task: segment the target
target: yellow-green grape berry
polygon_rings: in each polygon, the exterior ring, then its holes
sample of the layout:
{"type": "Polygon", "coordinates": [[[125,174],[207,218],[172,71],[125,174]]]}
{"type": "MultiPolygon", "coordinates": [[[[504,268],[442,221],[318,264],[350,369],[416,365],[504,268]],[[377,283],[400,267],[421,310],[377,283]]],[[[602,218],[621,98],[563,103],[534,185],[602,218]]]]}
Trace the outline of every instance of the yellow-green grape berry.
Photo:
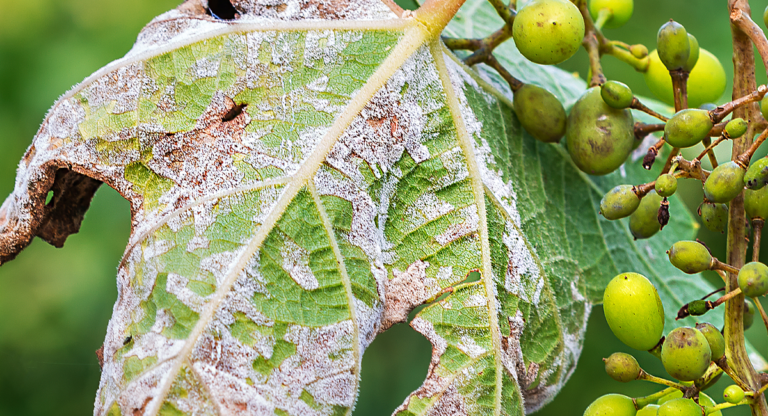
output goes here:
{"type": "Polygon", "coordinates": [[[726,402],[733,404],[737,403],[744,399],[745,395],[744,391],[737,385],[731,385],[726,387],[723,393],[723,397],[726,402]]]}
{"type": "Polygon", "coordinates": [[[764,17],[764,23],[767,28],[768,26],[768,8],[767,6],[764,12],[763,19],[764,17]]]}
{"type": "Polygon", "coordinates": [[[711,351],[706,338],[699,330],[689,327],[680,327],[673,330],[668,334],[662,346],[661,359],[665,370],[673,377],[682,381],[692,381],[698,379],[704,375],[710,364],[711,360],[711,351]]]}
{"type": "Polygon", "coordinates": [[[707,322],[696,324],[695,328],[699,330],[706,338],[710,348],[711,354],[711,359],[714,361],[718,360],[724,356],[725,352],[725,341],[722,334],[715,326],[707,322]]]}
{"type": "MultiPolygon", "coordinates": [[[[658,406],[663,404],[672,400],[682,398],[683,394],[680,390],[676,390],[676,391],[664,396],[657,401],[658,406]]],[[[699,403],[703,406],[712,407],[716,405],[713,399],[712,399],[704,393],[700,391],[699,396],[699,403]]],[[[713,413],[707,416],[722,416],[721,410],[713,413]]]]}
{"type": "Polygon", "coordinates": [[[554,95],[545,89],[531,84],[525,84],[514,93],[513,100],[514,108],[518,118],[524,129],[532,136],[541,142],[558,142],[565,133],[567,116],[562,104],[554,95]]]}
{"type": "Polygon", "coordinates": [[[584,21],[577,7],[568,0],[533,0],[519,10],[513,25],[513,38],[517,47],[521,54],[531,61],[540,64],[551,65],[563,62],[575,54],[578,50],[584,37],[585,29],[584,21]]]}
{"type": "Polygon", "coordinates": [[[612,172],[620,167],[625,161],[633,149],[635,143],[634,130],[634,122],[631,112],[627,109],[621,110],[613,108],[606,104],[601,95],[601,88],[596,87],[586,90],[573,106],[568,117],[566,133],[566,139],[567,149],[572,159],[579,169],[591,175],[604,175],[612,172]]]}
{"type": "Polygon", "coordinates": [[[649,53],[648,49],[645,45],[639,44],[634,44],[636,45],[631,45],[629,48],[630,53],[636,58],[639,59],[645,58],[649,53]]]}
{"type": "Polygon", "coordinates": [[[669,401],[661,405],[658,411],[658,416],[702,416],[702,408],[691,399],[678,398],[669,401]]]}
{"type": "Polygon", "coordinates": [[[745,300],[744,310],[743,317],[743,326],[745,330],[750,328],[753,324],[756,311],[756,308],[753,303],[749,300],[745,300]]]}
{"type": "Polygon", "coordinates": [[[690,52],[689,57],[685,64],[683,68],[685,71],[690,72],[695,66],[698,60],[700,53],[699,43],[695,37],[689,33],[687,34],[688,38],[690,47],[690,52]]]}
{"type": "Polygon", "coordinates": [[[737,118],[729,121],[726,125],[724,129],[729,138],[734,139],[742,136],[747,131],[748,123],[742,118],[737,118]]]}
{"type": "Polygon", "coordinates": [[[745,169],[741,167],[738,163],[731,161],[720,165],[714,169],[705,182],[703,188],[705,197],[711,202],[720,203],[726,203],[730,201],[740,194],[744,187],[744,183],[745,169]]]}
{"type": "MultiPolygon", "coordinates": [[[[687,86],[688,96],[688,103],[691,108],[698,107],[703,104],[717,101],[725,91],[727,79],[724,68],[717,58],[711,53],[700,47],[700,53],[698,61],[689,75],[687,86]]],[[[670,105],[674,105],[674,99],[671,78],[667,69],[662,63],[656,50],[649,55],[649,66],[644,75],[645,82],[656,97],[670,105]]]]}
{"type": "Polygon", "coordinates": [[[764,118],[768,119],[768,95],[767,95],[761,100],[760,105],[760,109],[762,114],[764,118]]]}
{"type": "Polygon", "coordinates": [[[757,190],[751,190],[749,189],[745,190],[744,201],[744,205],[746,213],[751,219],[759,219],[768,220],[768,187],[764,187],[757,190]]]}
{"type": "Polygon", "coordinates": [[[738,284],[745,296],[750,297],[755,297],[765,295],[768,291],[768,266],[759,262],[751,262],[744,265],[740,270],[738,274],[738,284]]]}
{"type": "Polygon", "coordinates": [[[655,191],[662,197],[670,197],[676,192],[677,188],[677,180],[674,175],[668,173],[659,176],[656,181],[655,186],[655,191]]]}
{"type": "Polygon", "coordinates": [[[637,361],[632,355],[624,353],[617,352],[610,355],[607,359],[603,359],[605,366],[606,373],[615,380],[621,382],[627,382],[635,380],[639,377],[641,369],[637,361]]]}
{"type": "Polygon", "coordinates": [[[700,208],[701,219],[707,229],[714,232],[724,233],[728,220],[728,205],[720,203],[713,203],[705,201],[700,208]]]}
{"type": "Polygon", "coordinates": [[[613,108],[620,109],[628,108],[632,103],[634,97],[630,88],[624,83],[616,81],[606,81],[601,87],[601,96],[606,104],[613,108]]]}
{"type": "Polygon", "coordinates": [[[607,220],[615,220],[629,216],[637,209],[640,203],[640,199],[635,192],[635,187],[631,185],[619,185],[610,190],[602,199],[600,205],[600,212],[607,220]]]}
{"type": "Polygon", "coordinates": [[[680,270],[688,274],[692,274],[699,273],[706,270],[709,270],[713,260],[711,255],[705,246],[695,241],[677,241],[667,252],[671,263],[680,270]]]}
{"type": "Polygon", "coordinates": [[[665,125],[665,138],[668,143],[674,147],[681,148],[686,148],[696,145],[709,135],[709,133],[713,126],[713,123],[707,111],[699,109],[685,109],[676,113],[665,125]]]}
{"type": "Polygon", "coordinates": [[[650,404],[637,411],[636,416],[657,416],[659,407],[658,405],[650,404]]]}
{"type": "Polygon", "coordinates": [[[664,324],[664,312],[662,303],[655,288],[647,278],[637,273],[624,273],[618,275],[611,280],[605,290],[603,300],[604,315],[608,324],[615,336],[625,344],[632,348],[645,351],[649,350],[658,344],[663,332],[664,324]]]}
{"type": "Polygon", "coordinates": [[[588,406],[584,413],[584,416],[636,416],[636,411],[633,400],[627,396],[619,394],[608,394],[598,398],[588,406]]]}
{"type": "Polygon", "coordinates": [[[690,45],[688,35],[684,27],[675,21],[671,20],[660,27],[657,36],[657,47],[659,52],[659,56],[662,62],[669,71],[678,70],[683,69],[690,55],[690,45]]]}
{"type": "Polygon", "coordinates": [[[766,157],[758,160],[749,167],[745,175],[744,180],[746,187],[753,190],[757,190],[763,188],[768,182],[768,157],[766,157]]]}
{"type": "Polygon", "coordinates": [[[600,11],[607,8],[611,13],[611,17],[607,20],[603,26],[605,28],[617,28],[623,25],[631,18],[633,11],[633,0],[590,0],[589,5],[589,11],[593,20],[597,20],[600,11]]]}
{"type": "Polygon", "coordinates": [[[655,192],[651,192],[644,197],[635,211],[630,217],[629,224],[629,230],[635,239],[646,239],[651,237],[657,233],[660,229],[660,224],[658,218],[658,211],[662,201],[662,197],[655,192]]]}

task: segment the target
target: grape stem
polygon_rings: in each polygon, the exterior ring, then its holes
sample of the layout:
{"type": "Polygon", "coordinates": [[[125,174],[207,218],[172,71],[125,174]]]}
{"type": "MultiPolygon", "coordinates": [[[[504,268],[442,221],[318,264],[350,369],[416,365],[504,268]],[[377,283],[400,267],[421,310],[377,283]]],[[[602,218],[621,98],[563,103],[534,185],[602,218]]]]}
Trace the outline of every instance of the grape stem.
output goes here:
{"type": "Polygon", "coordinates": [[[485,63],[495,69],[500,75],[509,85],[511,90],[514,92],[520,89],[524,84],[524,83],[517,79],[502,66],[495,57],[491,53],[486,59],[485,63]]]}
{"type": "Polygon", "coordinates": [[[751,159],[754,154],[757,150],[763,143],[768,137],[768,129],[765,129],[754,141],[747,150],[738,156],[735,161],[744,167],[748,166],[751,159]]]}
{"type": "Polygon", "coordinates": [[[680,389],[674,387],[669,387],[664,389],[650,395],[636,398],[633,398],[633,401],[637,410],[639,410],[648,405],[656,403],[660,398],[665,396],[680,389]]]}
{"type": "Polygon", "coordinates": [[[687,387],[679,383],[661,378],[650,374],[641,369],[639,374],[637,380],[643,380],[677,389],[683,391],[687,390],[687,387]]]}
{"type": "Polygon", "coordinates": [[[675,108],[675,112],[679,112],[680,110],[688,108],[687,97],[687,83],[689,72],[681,69],[682,70],[673,70],[669,71],[672,80],[675,108]]]}
{"type": "MultiPolygon", "coordinates": [[[[706,155],[707,154],[713,169],[717,167],[718,166],[718,162],[713,150],[709,149],[711,150],[706,151],[706,155]]],[[[710,137],[706,137],[702,140],[702,144],[706,147],[704,148],[709,148],[711,145],[711,139],[710,137]]]]}
{"type": "Polygon", "coordinates": [[[752,220],[753,232],[753,256],[752,261],[757,262],[759,261],[761,241],[761,237],[762,231],[765,221],[761,218],[756,218],[752,220]]]}
{"type": "Polygon", "coordinates": [[[763,321],[766,327],[767,330],[768,328],[768,316],[765,311],[762,305],[757,297],[753,297],[752,299],[753,301],[756,305],[759,311],[763,321]]]}
{"type": "Polygon", "coordinates": [[[500,0],[488,0],[491,5],[493,6],[497,13],[505,22],[511,29],[516,15],[516,10],[512,9],[512,5],[507,6],[500,0]]]}
{"type": "Polygon", "coordinates": [[[730,22],[735,26],[753,42],[761,57],[768,74],[768,40],[762,30],[751,18],[747,10],[746,14],[741,8],[732,8],[730,14],[730,22]]]}
{"type": "MultiPolygon", "coordinates": [[[[713,149],[725,140],[727,139],[725,135],[721,135],[715,142],[710,144],[711,145],[706,146],[705,150],[700,153],[694,160],[699,161],[706,155],[711,154],[713,149]]],[[[713,168],[717,166],[716,161],[716,159],[714,165],[713,163],[713,168]]]]}
{"type": "Polygon", "coordinates": [[[479,63],[485,62],[495,49],[498,46],[512,37],[512,25],[505,25],[500,29],[484,39],[480,40],[480,47],[471,55],[464,59],[464,63],[469,66],[473,66],[479,63]]]}
{"type": "Polygon", "coordinates": [[[723,371],[725,373],[741,388],[746,391],[752,391],[753,389],[734,372],[726,356],[722,356],[719,360],[714,361],[723,371]]]}
{"type": "Polygon", "coordinates": [[[669,118],[656,112],[645,105],[641,102],[639,100],[637,97],[633,97],[633,99],[630,105],[630,108],[639,110],[656,118],[664,122],[668,122],[669,118]]]}
{"type": "Polygon", "coordinates": [[[613,12],[608,8],[602,8],[598,13],[597,19],[594,23],[595,27],[598,31],[601,31],[605,23],[613,16],[613,12]]]}
{"type": "Polygon", "coordinates": [[[708,407],[710,406],[703,406],[706,416],[717,412],[723,409],[729,408],[741,405],[746,405],[751,404],[751,401],[745,399],[735,404],[726,402],[718,404],[714,406],[708,407]]]}
{"type": "Polygon", "coordinates": [[[591,87],[599,86],[606,82],[606,78],[604,75],[601,64],[600,41],[598,38],[599,30],[595,26],[588,10],[586,1],[579,1],[577,5],[582,15],[585,25],[585,35],[582,44],[589,56],[590,70],[591,75],[589,85],[591,87]]]}
{"type": "Polygon", "coordinates": [[[761,85],[751,93],[717,107],[709,112],[710,118],[714,124],[721,122],[725,117],[736,109],[745,105],[762,100],[764,96],[768,93],[768,86],[764,85],[761,85]]]}

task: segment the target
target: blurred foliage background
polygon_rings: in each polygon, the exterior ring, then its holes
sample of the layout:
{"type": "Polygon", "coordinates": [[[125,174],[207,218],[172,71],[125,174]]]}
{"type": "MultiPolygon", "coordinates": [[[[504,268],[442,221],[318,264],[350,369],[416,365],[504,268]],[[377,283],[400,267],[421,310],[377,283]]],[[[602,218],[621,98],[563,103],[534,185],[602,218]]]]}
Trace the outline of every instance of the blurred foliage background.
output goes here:
{"type": "MultiPolygon", "coordinates": [[[[75,415],[91,414],[100,373],[94,352],[101,345],[116,296],[115,274],[130,230],[129,205],[114,191],[105,187],[98,192],[79,234],[70,237],[64,249],[57,250],[38,239],[14,261],[0,267],[0,416],[75,415]]],[[[9,194],[13,188],[16,166],[48,109],[61,94],[99,68],[127,53],[141,27],[155,16],[177,5],[179,0],[104,1],[100,0],[0,0],[0,197],[9,194]]],[[[399,325],[377,338],[364,357],[361,392],[355,415],[387,415],[424,380],[430,357],[430,344],[406,325],[399,325]]],[[[698,39],[701,46],[717,55],[732,78],[730,29],[724,1],[712,0],[638,0],[634,16],[623,28],[606,30],[607,37],[631,43],[643,43],[653,50],[658,27],[671,17],[684,25],[698,39]]],[[[579,415],[595,397],[611,391],[640,396],[655,391],[655,386],[645,383],[618,384],[605,375],[600,359],[615,351],[631,352],[610,333],[600,307],[594,307],[579,367],[555,401],[540,411],[539,415],[579,415]]],[[[604,68],[608,78],[625,81],[638,95],[651,95],[641,76],[611,57],[604,58],[604,68]]],[[[768,335],[758,318],[746,335],[764,355],[768,350],[768,335]]],[[[582,51],[560,67],[586,76],[587,55],[582,51]]],[[[724,238],[703,229],[699,234],[720,257],[724,255],[724,238]]],[[[694,211],[701,200],[701,187],[691,186],[681,190],[687,205],[694,211]]],[[[643,366],[652,373],[666,375],[660,364],[647,354],[637,354],[643,366]]],[[[759,23],[768,0],[752,1],[753,15],[759,23]]],[[[709,394],[719,401],[727,382],[722,379],[709,394]]],[[[757,64],[758,83],[766,83],[762,64],[757,64]]],[[[726,415],[748,415],[747,409],[726,410],[726,415]]],[[[408,0],[401,0],[402,5],[412,7],[408,0]]],[[[720,101],[728,100],[728,91],[720,101]]]]}

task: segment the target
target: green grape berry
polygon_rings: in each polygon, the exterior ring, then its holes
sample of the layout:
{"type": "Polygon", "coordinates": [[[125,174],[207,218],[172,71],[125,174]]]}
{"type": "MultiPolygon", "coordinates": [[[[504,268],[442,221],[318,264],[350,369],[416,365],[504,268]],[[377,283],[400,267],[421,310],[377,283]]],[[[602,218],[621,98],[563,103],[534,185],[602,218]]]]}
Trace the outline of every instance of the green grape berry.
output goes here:
{"type": "Polygon", "coordinates": [[[635,143],[634,132],[634,122],[631,112],[627,109],[621,110],[613,108],[606,104],[601,95],[601,88],[595,87],[585,91],[572,108],[568,118],[566,133],[566,139],[567,149],[572,159],[579,169],[591,175],[605,175],[619,168],[627,158],[633,149],[635,143]]]}
{"type": "Polygon", "coordinates": [[[694,274],[710,269],[713,259],[707,248],[698,242],[694,241],[677,241],[667,252],[671,263],[680,270],[688,274],[694,274]]]}
{"type": "Polygon", "coordinates": [[[554,95],[545,89],[531,84],[525,84],[514,93],[513,100],[514,109],[523,128],[536,139],[543,142],[558,142],[565,133],[567,116],[562,104],[554,95]]]}
{"type": "Polygon", "coordinates": [[[615,380],[621,382],[627,382],[635,380],[639,377],[641,369],[637,361],[632,355],[619,352],[614,353],[606,359],[604,359],[606,373],[615,380]]]}
{"type": "Polygon", "coordinates": [[[631,185],[619,185],[610,190],[602,199],[600,205],[600,212],[607,220],[614,220],[626,217],[632,214],[638,207],[640,203],[640,199],[635,192],[635,187],[631,185]]]}
{"type": "Polygon", "coordinates": [[[726,402],[733,404],[737,403],[744,399],[746,393],[737,385],[731,385],[726,387],[723,393],[723,397],[726,402]]]}
{"type": "Polygon", "coordinates": [[[651,237],[657,233],[660,229],[660,224],[657,217],[659,208],[663,198],[655,192],[651,192],[644,197],[635,211],[630,217],[629,224],[629,228],[631,233],[635,239],[646,239],[651,237]]]}
{"type": "Polygon", "coordinates": [[[744,207],[747,215],[752,219],[759,219],[768,220],[768,187],[764,187],[757,190],[746,189],[744,197],[744,207]]]}
{"type": "Polygon", "coordinates": [[[620,109],[628,108],[632,103],[634,97],[632,91],[626,84],[616,81],[606,81],[601,87],[601,95],[605,103],[613,108],[620,109]]]}
{"type": "Polygon", "coordinates": [[[683,26],[672,20],[661,26],[657,35],[657,46],[660,58],[665,67],[670,71],[683,69],[690,55],[690,44],[687,32],[683,26]]]}
{"type": "Polygon", "coordinates": [[[689,57],[684,66],[683,69],[688,72],[692,71],[699,58],[700,52],[699,44],[696,38],[688,32],[687,36],[689,41],[690,51],[689,57]]]}
{"type": "Polygon", "coordinates": [[[726,203],[730,201],[740,194],[744,187],[744,183],[745,169],[741,167],[737,162],[730,161],[715,168],[704,183],[704,195],[710,202],[721,203],[726,203]]]}
{"type": "Polygon", "coordinates": [[[764,25],[767,27],[768,27],[768,7],[765,8],[763,16],[764,25]]]}
{"type": "Polygon", "coordinates": [[[613,278],[606,287],[603,299],[603,307],[607,323],[617,338],[630,347],[640,350],[649,350],[658,344],[663,332],[664,324],[664,312],[662,303],[654,286],[643,276],[637,273],[622,273],[613,278]]]}
{"type": "Polygon", "coordinates": [[[590,404],[584,412],[584,416],[636,416],[636,410],[633,400],[627,396],[619,394],[608,394],[600,397],[590,404]]]}
{"type": "Polygon", "coordinates": [[[636,416],[657,416],[659,407],[658,405],[650,404],[637,411],[636,416]]]}
{"type": "Polygon", "coordinates": [[[604,9],[610,10],[611,16],[605,23],[603,27],[606,28],[617,28],[623,25],[631,18],[633,11],[633,0],[589,0],[589,11],[593,20],[597,20],[599,12],[604,9]]]}
{"type": "Polygon", "coordinates": [[[665,138],[668,143],[674,147],[681,148],[686,148],[696,145],[709,135],[709,133],[713,126],[713,123],[707,111],[699,109],[685,109],[676,113],[665,125],[665,138]]]}
{"type": "Polygon", "coordinates": [[[634,44],[636,45],[631,45],[629,48],[630,53],[636,58],[638,59],[642,59],[648,56],[649,52],[647,47],[645,45],[639,44],[634,44]]]}
{"type": "Polygon", "coordinates": [[[743,326],[745,330],[749,328],[753,325],[755,313],[756,313],[756,308],[753,303],[749,300],[745,300],[744,310],[743,315],[743,326]]]}
{"type": "MultiPolygon", "coordinates": [[[[657,404],[661,406],[665,403],[675,399],[683,398],[683,391],[677,390],[673,392],[664,396],[657,401],[657,404]]],[[[711,407],[716,405],[713,399],[712,399],[704,393],[700,391],[699,396],[699,403],[703,406],[711,407]]],[[[707,416],[722,416],[721,410],[713,413],[707,416]]]]}
{"type": "Polygon", "coordinates": [[[738,284],[745,296],[750,297],[755,297],[765,295],[768,291],[768,266],[759,262],[751,262],[744,265],[740,270],[738,274],[738,284]]]}
{"type": "Polygon", "coordinates": [[[711,353],[711,359],[714,361],[718,360],[724,356],[725,352],[725,341],[722,334],[715,326],[707,322],[702,323],[697,323],[695,327],[697,329],[705,336],[709,345],[711,353]]]}
{"type": "Polygon", "coordinates": [[[768,95],[766,95],[761,101],[760,105],[760,109],[762,114],[764,118],[768,119],[768,95]]]}
{"type": "MultiPolygon", "coordinates": [[[[691,108],[698,107],[705,103],[714,102],[719,99],[725,90],[727,81],[724,67],[714,55],[701,47],[698,61],[689,75],[687,86],[688,96],[688,103],[691,108]]],[[[674,98],[671,78],[667,69],[662,63],[656,50],[649,55],[649,65],[647,70],[644,74],[644,79],[649,88],[656,97],[670,105],[674,105],[674,98]]]]}
{"type": "Polygon", "coordinates": [[[719,203],[713,203],[706,201],[700,206],[700,214],[705,227],[711,231],[722,233],[724,232],[728,221],[728,205],[719,203]]]}
{"type": "Polygon", "coordinates": [[[655,189],[656,193],[663,197],[670,197],[676,192],[677,188],[677,180],[674,175],[668,173],[659,176],[656,181],[655,185],[655,189]]]}
{"type": "Polygon", "coordinates": [[[726,125],[724,131],[728,136],[729,138],[734,139],[740,137],[745,134],[748,126],[748,123],[742,118],[737,118],[729,121],[726,125]]]}
{"type": "Polygon", "coordinates": [[[658,416],[702,416],[702,408],[691,399],[680,398],[676,398],[661,405],[658,411],[658,416]]]}
{"type": "Polygon", "coordinates": [[[757,190],[763,188],[768,182],[768,157],[759,159],[748,168],[744,178],[744,180],[746,187],[753,190],[757,190]]]}
{"type": "Polygon", "coordinates": [[[665,370],[673,377],[682,381],[692,381],[698,379],[704,375],[710,364],[711,360],[711,351],[707,339],[699,330],[689,327],[680,327],[672,330],[667,336],[662,346],[661,359],[665,370]]]}
{"type": "Polygon", "coordinates": [[[581,45],[585,32],[585,27],[583,19],[577,7],[568,0],[533,0],[519,10],[513,25],[513,38],[516,45],[521,54],[531,61],[539,64],[552,65],[560,63],[566,60],[576,53],[581,45]]]}

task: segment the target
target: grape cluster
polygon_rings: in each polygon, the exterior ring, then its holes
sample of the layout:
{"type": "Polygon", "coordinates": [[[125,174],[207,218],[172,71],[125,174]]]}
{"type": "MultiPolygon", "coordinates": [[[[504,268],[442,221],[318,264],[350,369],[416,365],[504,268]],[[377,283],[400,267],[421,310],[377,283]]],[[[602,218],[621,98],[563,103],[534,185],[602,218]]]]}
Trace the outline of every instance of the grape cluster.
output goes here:
{"type": "MultiPolygon", "coordinates": [[[[626,219],[630,234],[636,239],[649,239],[662,232],[670,220],[670,198],[677,193],[679,181],[701,187],[704,198],[697,211],[705,228],[720,233],[736,231],[743,255],[731,264],[720,260],[700,241],[676,241],[667,251],[669,263],[687,275],[713,270],[724,279],[725,287],[702,298],[692,300],[678,309],[676,318],[701,317],[725,303],[730,324],[722,329],[707,321],[665,330],[665,309],[654,285],[641,274],[628,272],[617,275],[605,288],[603,303],[605,317],[614,335],[630,348],[648,352],[660,360],[672,381],[646,373],[632,354],[615,353],[604,360],[606,374],[620,382],[643,380],[660,384],[666,388],[646,397],[633,398],[612,393],[596,399],[585,411],[584,416],[720,415],[720,409],[738,405],[756,406],[765,388],[742,379],[743,374],[756,374],[744,357],[734,361],[735,344],[743,346],[743,328],[751,327],[761,303],[749,299],[768,294],[768,266],[759,262],[760,238],[768,211],[768,158],[752,158],[768,136],[768,85],[738,95],[733,101],[716,105],[726,87],[726,73],[717,58],[699,45],[698,39],[675,20],[668,20],[658,29],[654,51],[641,44],[631,45],[604,37],[603,30],[621,26],[631,18],[634,0],[530,0],[516,11],[498,0],[490,0],[506,25],[484,40],[445,39],[447,47],[472,51],[464,61],[470,65],[482,62],[496,69],[511,87],[515,112],[524,130],[542,143],[562,143],[575,166],[585,174],[598,176],[613,173],[625,164],[641,143],[645,144],[642,166],[650,171],[660,157],[666,158],[654,181],[639,184],[625,183],[608,190],[599,203],[599,212],[607,221],[626,219]],[[493,56],[493,47],[512,37],[520,53],[535,64],[552,65],[568,60],[582,46],[589,56],[589,86],[567,111],[555,95],[543,87],[516,80],[493,56]],[[643,74],[646,84],[656,97],[675,108],[665,116],[643,104],[626,84],[605,78],[600,64],[603,55],[612,55],[643,74]],[[719,404],[703,393],[724,373],[734,381],[719,404]],[[718,161],[713,149],[729,141],[735,150],[730,161],[718,161]],[[751,227],[754,261],[745,264],[748,235],[751,227]],[[680,150],[699,146],[703,151],[694,158],[685,158],[680,150]],[[651,123],[639,122],[635,118],[641,112],[659,121],[651,123]],[[712,166],[711,171],[701,166],[706,157],[712,166]],[[744,212],[751,222],[745,226],[744,212]],[[724,290],[722,297],[709,299],[724,290]]],[[[744,18],[743,38],[749,37],[768,63],[768,40],[743,10],[731,11],[731,22],[744,18]]],[[[741,75],[755,77],[748,67],[741,75]]],[[[768,328],[768,315],[762,314],[768,328]]],[[[764,16],[768,27],[768,8],[764,16]]]]}

